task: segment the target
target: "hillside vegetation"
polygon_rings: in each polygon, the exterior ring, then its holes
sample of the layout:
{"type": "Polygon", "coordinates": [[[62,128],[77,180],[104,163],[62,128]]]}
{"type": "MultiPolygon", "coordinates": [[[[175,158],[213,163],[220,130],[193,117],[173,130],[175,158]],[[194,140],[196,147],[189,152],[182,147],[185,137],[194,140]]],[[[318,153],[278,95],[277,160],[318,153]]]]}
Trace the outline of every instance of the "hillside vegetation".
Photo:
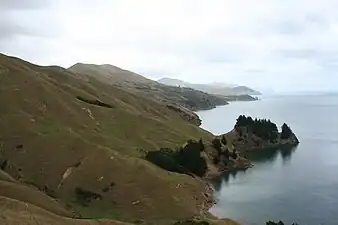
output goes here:
{"type": "Polygon", "coordinates": [[[251,166],[248,160],[241,155],[241,150],[262,147],[273,144],[287,144],[298,141],[290,128],[284,123],[281,133],[274,137],[275,127],[268,120],[255,120],[242,116],[237,120],[236,128],[230,133],[217,137],[198,127],[201,121],[190,109],[210,108],[219,103],[224,103],[224,99],[188,88],[169,87],[144,78],[137,74],[107,65],[102,66],[79,64],[69,70],[55,66],[46,67],[35,65],[20,59],[0,54],[0,203],[1,209],[0,224],[16,225],[22,222],[33,225],[42,224],[88,225],[101,224],[170,224],[237,225],[235,221],[214,219],[207,211],[213,203],[211,189],[206,183],[205,179],[212,178],[225,171],[249,168],[251,166]]]}
{"type": "MultiPolygon", "coordinates": [[[[212,139],[211,134],[182,119],[180,112],[169,109],[166,105],[146,97],[100,81],[89,76],[72,73],[68,70],[60,67],[41,67],[16,58],[0,55],[0,104],[0,163],[2,171],[8,175],[0,174],[5,179],[14,179],[22,184],[29,185],[57,200],[62,207],[74,212],[76,216],[84,218],[111,218],[130,222],[147,219],[148,221],[167,222],[202,214],[206,208],[205,183],[199,179],[193,179],[189,176],[167,172],[143,159],[144,151],[151,151],[163,148],[175,148],[184,144],[187,140],[212,139]]],[[[22,189],[26,195],[23,201],[38,205],[35,201],[45,201],[43,197],[39,197],[22,189]]],[[[15,197],[8,192],[0,195],[15,197]]],[[[40,204],[43,209],[51,210],[44,205],[40,204]]],[[[56,210],[52,212],[60,215],[56,210]]]]}

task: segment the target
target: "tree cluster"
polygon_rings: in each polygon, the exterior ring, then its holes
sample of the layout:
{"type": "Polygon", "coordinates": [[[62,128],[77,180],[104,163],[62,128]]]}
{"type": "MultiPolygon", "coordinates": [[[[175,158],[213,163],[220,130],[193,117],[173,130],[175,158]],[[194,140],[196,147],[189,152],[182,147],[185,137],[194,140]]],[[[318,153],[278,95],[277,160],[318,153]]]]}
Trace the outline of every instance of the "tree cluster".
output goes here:
{"type": "Polygon", "coordinates": [[[242,131],[241,127],[242,128],[244,127],[248,129],[248,131],[252,131],[255,135],[263,139],[267,140],[274,141],[277,139],[278,135],[278,129],[275,123],[273,123],[269,120],[263,119],[252,119],[252,117],[247,117],[244,115],[240,115],[237,120],[235,127],[235,128],[241,135],[242,131]]]}
{"type": "Polygon", "coordinates": [[[164,169],[173,172],[181,173],[186,174],[194,174],[201,177],[206,173],[207,169],[207,164],[205,158],[201,157],[201,153],[204,149],[204,146],[202,140],[198,141],[198,142],[190,140],[185,146],[180,148],[176,150],[168,149],[169,148],[161,149],[158,151],[148,152],[146,156],[147,160],[164,169]]]}
{"type": "MultiPolygon", "coordinates": [[[[265,225],[286,225],[281,221],[277,222],[269,221],[265,223],[267,224],[265,225]]],[[[297,223],[293,223],[292,225],[299,225],[297,223]]]]}

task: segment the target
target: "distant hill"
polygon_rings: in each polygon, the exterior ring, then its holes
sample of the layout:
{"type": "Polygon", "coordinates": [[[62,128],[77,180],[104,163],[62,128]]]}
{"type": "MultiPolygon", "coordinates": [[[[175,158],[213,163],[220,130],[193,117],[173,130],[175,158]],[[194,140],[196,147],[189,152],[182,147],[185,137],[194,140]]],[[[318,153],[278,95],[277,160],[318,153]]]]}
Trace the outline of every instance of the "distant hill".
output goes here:
{"type": "Polygon", "coordinates": [[[261,93],[245,86],[241,86],[230,84],[216,83],[216,82],[208,84],[194,84],[183,81],[178,79],[167,78],[163,78],[157,81],[163,84],[175,86],[188,87],[202,91],[212,94],[227,96],[249,95],[260,95],[261,93]]]}
{"type": "Polygon", "coordinates": [[[219,105],[225,105],[227,102],[224,97],[206,93],[200,90],[196,90],[190,87],[181,87],[162,84],[146,78],[139,74],[110,65],[98,65],[78,63],[68,69],[70,71],[79,74],[85,74],[107,84],[130,91],[130,92],[140,94],[145,97],[156,99],[161,102],[165,102],[169,104],[176,104],[185,108],[193,110],[202,110],[211,109],[219,105]]]}

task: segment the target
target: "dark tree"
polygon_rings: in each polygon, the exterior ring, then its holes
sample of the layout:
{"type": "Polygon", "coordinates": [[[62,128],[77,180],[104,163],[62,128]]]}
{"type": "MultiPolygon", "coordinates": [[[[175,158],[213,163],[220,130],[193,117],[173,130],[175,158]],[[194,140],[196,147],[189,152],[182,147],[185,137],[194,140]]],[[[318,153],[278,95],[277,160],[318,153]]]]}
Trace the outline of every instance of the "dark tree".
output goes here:
{"type": "Polygon", "coordinates": [[[217,138],[215,138],[212,142],[213,147],[217,150],[219,151],[217,152],[221,152],[222,150],[222,146],[221,141],[217,138]]]}
{"type": "Polygon", "coordinates": [[[204,151],[205,147],[203,143],[203,141],[201,138],[199,141],[199,145],[200,151],[204,151]]]}
{"type": "Polygon", "coordinates": [[[246,128],[246,130],[250,131],[260,138],[267,140],[274,141],[277,139],[278,135],[278,129],[276,125],[269,120],[263,119],[257,119],[253,120],[251,117],[247,117],[243,115],[240,115],[237,120],[235,127],[238,132],[240,136],[242,136],[243,130],[242,128],[246,128]]]}
{"type": "Polygon", "coordinates": [[[288,126],[285,122],[282,126],[281,138],[284,139],[288,139],[293,133],[289,126],[288,126]]]}
{"type": "MultiPolygon", "coordinates": [[[[265,223],[267,224],[265,225],[283,225],[285,224],[281,221],[277,222],[269,221],[265,223]]],[[[292,225],[299,225],[296,223],[292,223],[292,225]]]]}
{"type": "Polygon", "coordinates": [[[223,134],[221,141],[224,145],[227,145],[227,140],[225,136],[223,134]]]}
{"type": "Polygon", "coordinates": [[[188,142],[188,144],[186,145],[177,152],[174,157],[180,165],[184,167],[193,173],[201,177],[206,173],[207,169],[207,165],[205,160],[201,155],[199,145],[199,143],[195,142],[188,142]]]}

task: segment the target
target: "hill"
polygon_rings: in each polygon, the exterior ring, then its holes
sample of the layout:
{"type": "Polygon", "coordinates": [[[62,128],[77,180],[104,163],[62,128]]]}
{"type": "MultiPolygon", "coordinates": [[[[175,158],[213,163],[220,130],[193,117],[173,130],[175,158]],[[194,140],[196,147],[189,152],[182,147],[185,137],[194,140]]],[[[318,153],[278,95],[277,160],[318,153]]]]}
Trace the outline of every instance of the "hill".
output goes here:
{"type": "Polygon", "coordinates": [[[164,104],[98,81],[89,77],[80,76],[60,67],[41,67],[16,58],[0,55],[1,74],[0,97],[0,140],[1,144],[0,163],[4,171],[20,182],[31,185],[57,199],[83,217],[105,217],[131,221],[138,219],[147,218],[151,221],[172,220],[189,217],[200,213],[205,200],[203,194],[205,187],[204,182],[181,175],[171,174],[161,170],[141,158],[143,150],[155,150],[161,147],[175,147],[184,144],[188,139],[211,138],[211,134],[183,120],[179,112],[170,109],[164,104]],[[180,183],[183,188],[175,188],[180,183]]]}
{"type": "Polygon", "coordinates": [[[251,95],[260,95],[261,93],[245,86],[232,85],[228,85],[220,83],[200,84],[194,84],[190,83],[177,79],[165,78],[161,79],[157,82],[168,85],[175,86],[187,87],[206,92],[210,94],[220,95],[227,96],[232,96],[251,95]]]}
{"type": "MultiPolygon", "coordinates": [[[[213,203],[211,189],[204,179],[211,178],[227,170],[245,169],[250,165],[247,159],[240,154],[236,140],[241,144],[241,140],[230,139],[238,136],[216,137],[189,121],[194,114],[179,102],[165,100],[163,95],[150,95],[133,87],[134,83],[121,80],[110,83],[87,74],[72,71],[56,66],[38,66],[20,59],[0,54],[0,204],[2,208],[0,220],[0,224],[17,224],[23,221],[27,224],[132,224],[225,224],[238,224],[229,220],[215,220],[207,211],[213,203]]],[[[286,124],[280,136],[287,144],[292,131],[286,124]]],[[[243,122],[248,120],[241,117],[240,129],[246,129],[243,122]]],[[[148,85],[148,81],[138,77],[141,81],[136,82],[136,86],[143,82],[148,85]]],[[[135,80],[131,75],[130,80],[135,80]]],[[[181,91],[178,96],[182,97],[181,91]]]]}
{"type": "MultiPolygon", "coordinates": [[[[105,224],[116,224],[116,220],[139,223],[145,220],[149,223],[169,224],[179,220],[205,215],[212,202],[209,188],[203,180],[196,176],[166,171],[145,159],[145,154],[163,148],[177,149],[189,140],[202,140],[209,143],[213,139],[213,135],[186,121],[183,115],[191,113],[188,109],[184,109],[175,102],[165,103],[163,99],[152,98],[133,89],[129,90],[124,83],[121,87],[115,83],[108,83],[85,74],[75,73],[63,68],[55,66],[42,67],[19,59],[0,54],[0,172],[1,183],[0,200],[5,209],[0,220],[6,219],[7,224],[16,224],[14,214],[18,213],[18,218],[24,219],[35,215],[38,220],[30,224],[40,224],[50,220],[55,224],[87,224],[84,220],[69,220],[69,216],[80,218],[98,218],[115,219],[105,224]]],[[[96,221],[102,225],[106,222],[96,221]]],[[[91,220],[88,224],[95,224],[91,220]]]]}
{"type": "Polygon", "coordinates": [[[172,104],[195,111],[202,110],[211,109],[219,105],[223,105],[227,104],[226,100],[221,96],[212,95],[192,88],[168,86],[146,78],[138,74],[110,65],[98,65],[78,63],[68,69],[71,72],[92,77],[102,82],[135,94],[140,94],[146,98],[155,99],[163,103],[172,104]]]}

